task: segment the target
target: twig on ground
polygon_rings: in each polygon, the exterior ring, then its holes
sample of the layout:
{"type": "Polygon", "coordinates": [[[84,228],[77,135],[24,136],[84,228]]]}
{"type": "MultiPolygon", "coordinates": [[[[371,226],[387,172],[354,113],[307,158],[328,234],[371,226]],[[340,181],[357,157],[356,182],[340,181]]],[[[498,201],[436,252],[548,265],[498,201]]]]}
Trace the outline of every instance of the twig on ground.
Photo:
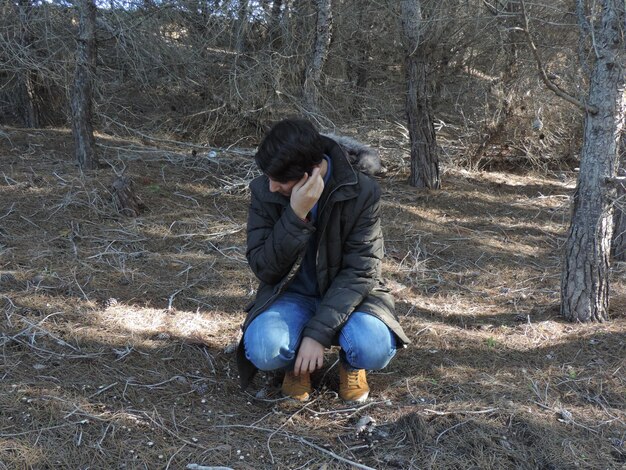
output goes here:
{"type": "Polygon", "coordinates": [[[358,407],[354,407],[345,409],[332,410],[326,411],[321,411],[321,412],[309,410],[315,416],[331,414],[346,413],[352,413],[344,418],[349,419],[357,413],[365,409],[378,405],[387,403],[384,401],[373,401],[367,404],[358,407]]]}
{"type": "Polygon", "coordinates": [[[425,412],[430,413],[441,416],[457,414],[471,414],[469,415],[478,414],[486,414],[498,411],[498,408],[490,408],[483,410],[460,410],[448,411],[444,412],[435,410],[427,409],[422,410],[425,412]]]}
{"type": "Polygon", "coordinates": [[[126,381],[126,386],[130,386],[143,387],[152,389],[176,380],[181,381],[181,380],[187,382],[187,380],[184,376],[178,375],[176,375],[169,379],[158,383],[152,384],[144,384],[132,383],[130,379],[126,381]]]}
{"type": "Polygon", "coordinates": [[[165,470],[168,470],[175,456],[181,452],[186,446],[188,444],[183,444],[183,446],[174,453],[168,460],[165,470]]]}
{"type": "Polygon", "coordinates": [[[90,399],[101,394],[102,393],[118,384],[118,382],[115,382],[101,389],[88,397],[90,399]]]}
{"type": "Polygon", "coordinates": [[[7,217],[13,213],[14,211],[15,204],[14,202],[8,210],[6,214],[0,217],[0,221],[1,220],[7,217]]]}
{"type": "Polygon", "coordinates": [[[360,469],[365,470],[375,470],[374,468],[355,462],[345,458],[338,455],[333,452],[323,448],[301,437],[297,437],[296,440],[319,451],[328,455],[339,461],[343,462],[360,469]]]}
{"type": "Polygon", "coordinates": [[[467,423],[473,420],[470,419],[459,423],[458,423],[451,427],[446,429],[440,433],[437,437],[435,441],[436,445],[438,443],[440,438],[445,434],[450,431],[467,423]]]}
{"type": "Polygon", "coordinates": [[[315,403],[319,398],[319,397],[307,403],[295,412],[288,417],[278,428],[269,435],[266,444],[272,464],[276,463],[273,456],[270,445],[270,442],[273,436],[277,433],[290,421],[298,414],[306,409],[311,405],[315,403]]]}

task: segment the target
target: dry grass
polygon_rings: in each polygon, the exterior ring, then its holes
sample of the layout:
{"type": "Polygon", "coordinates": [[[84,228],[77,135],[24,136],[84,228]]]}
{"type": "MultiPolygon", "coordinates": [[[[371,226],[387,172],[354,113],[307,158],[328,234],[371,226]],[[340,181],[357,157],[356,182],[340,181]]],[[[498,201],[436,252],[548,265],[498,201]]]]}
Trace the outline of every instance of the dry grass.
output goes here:
{"type": "MultiPolygon", "coordinates": [[[[247,468],[348,468],[355,464],[372,468],[623,468],[626,463],[626,388],[625,345],[626,268],[617,265],[613,277],[612,322],[601,325],[573,325],[558,319],[559,260],[574,175],[559,179],[447,170],[442,192],[418,191],[406,186],[406,170],[396,152],[384,154],[391,171],[382,179],[387,256],[384,273],[396,293],[398,313],[414,345],[402,351],[386,370],[370,374],[373,397],[361,407],[347,407],[336,398],[336,368],[331,367],[314,377],[321,391],[304,407],[279,399],[269,377],[245,393],[239,391],[231,345],[237,339],[243,306],[251,299],[256,283],[245,262],[246,183],[255,171],[245,152],[225,151],[210,160],[203,151],[160,142],[157,147],[101,136],[98,141],[107,165],[93,175],[81,176],[71,161],[71,138],[65,130],[25,131],[7,129],[0,146],[0,346],[0,468],[183,468],[189,463],[247,468]],[[117,172],[124,170],[134,178],[149,211],[134,220],[116,214],[107,188],[117,172]]],[[[329,353],[327,365],[334,364],[335,351],[329,353]]]]}

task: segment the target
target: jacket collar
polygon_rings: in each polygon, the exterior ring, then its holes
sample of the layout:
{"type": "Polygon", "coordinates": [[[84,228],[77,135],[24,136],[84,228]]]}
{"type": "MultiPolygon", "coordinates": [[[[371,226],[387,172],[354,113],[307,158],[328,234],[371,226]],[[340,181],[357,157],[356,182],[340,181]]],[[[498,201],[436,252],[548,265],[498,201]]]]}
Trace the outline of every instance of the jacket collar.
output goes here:
{"type": "MultiPolygon", "coordinates": [[[[331,194],[333,200],[343,200],[350,199],[358,195],[358,177],[356,172],[349,162],[345,154],[339,145],[333,140],[325,136],[321,136],[324,143],[324,153],[330,157],[332,164],[332,170],[330,179],[323,192],[320,200],[322,208],[331,194]]],[[[266,175],[260,175],[260,190],[259,196],[262,201],[285,205],[290,201],[279,193],[274,193],[269,190],[269,181],[266,175]]]]}

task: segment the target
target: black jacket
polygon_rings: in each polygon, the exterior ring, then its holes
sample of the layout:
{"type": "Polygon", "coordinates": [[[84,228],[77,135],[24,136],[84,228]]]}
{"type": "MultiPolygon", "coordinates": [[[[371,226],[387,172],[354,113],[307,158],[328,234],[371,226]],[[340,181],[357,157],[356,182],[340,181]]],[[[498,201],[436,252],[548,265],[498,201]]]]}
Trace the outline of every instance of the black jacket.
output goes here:
{"type": "MultiPolygon", "coordinates": [[[[376,181],[353,169],[341,148],[331,139],[323,137],[327,154],[332,160],[332,174],[318,204],[318,227],[299,218],[290,207],[288,198],[269,191],[269,181],[264,175],[254,179],[250,185],[252,195],[247,228],[247,258],[251,268],[260,282],[256,298],[247,308],[248,314],[243,325],[244,331],[253,319],[267,308],[285,289],[300,265],[310,237],[316,237],[317,249],[317,279],[322,300],[316,313],[305,327],[303,335],[314,339],[326,347],[337,344],[337,335],[353,311],[362,311],[373,314],[387,324],[395,334],[400,347],[410,343],[397,320],[392,296],[382,283],[381,266],[384,251],[380,217],[380,189],[376,181]]],[[[238,365],[242,387],[247,387],[257,369],[246,359],[242,338],[237,353],[238,365]]]]}

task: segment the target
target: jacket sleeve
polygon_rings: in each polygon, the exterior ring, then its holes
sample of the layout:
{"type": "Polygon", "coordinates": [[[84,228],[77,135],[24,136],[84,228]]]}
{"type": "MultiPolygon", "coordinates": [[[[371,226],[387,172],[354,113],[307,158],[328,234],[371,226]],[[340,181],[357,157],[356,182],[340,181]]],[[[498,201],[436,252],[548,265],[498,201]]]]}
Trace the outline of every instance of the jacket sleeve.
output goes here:
{"type": "Polygon", "coordinates": [[[303,335],[314,339],[326,347],[330,347],[334,337],[353,311],[359,305],[378,283],[381,273],[381,263],[384,251],[382,232],[380,222],[380,188],[376,185],[375,190],[370,194],[361,211],[356,222],[343,247],[343,252],[341,269],[330,285],[324,296],[316,313],[307,324],[304,330],[303,335]]]}
{"type": "Polygon", "coordinates": [[[258,279],[270,285],[277,284],[289,271],[301,252],[305,249],[310,237],[315,231],[315,227],[310,223],[304,221],[298,217],[289,204],[283,211],[281,216],[276,220],[270,216],[263,204],[253,192],[248,215],[247,234],[247,247],[246,256],[250,267],[258,279]]]}

